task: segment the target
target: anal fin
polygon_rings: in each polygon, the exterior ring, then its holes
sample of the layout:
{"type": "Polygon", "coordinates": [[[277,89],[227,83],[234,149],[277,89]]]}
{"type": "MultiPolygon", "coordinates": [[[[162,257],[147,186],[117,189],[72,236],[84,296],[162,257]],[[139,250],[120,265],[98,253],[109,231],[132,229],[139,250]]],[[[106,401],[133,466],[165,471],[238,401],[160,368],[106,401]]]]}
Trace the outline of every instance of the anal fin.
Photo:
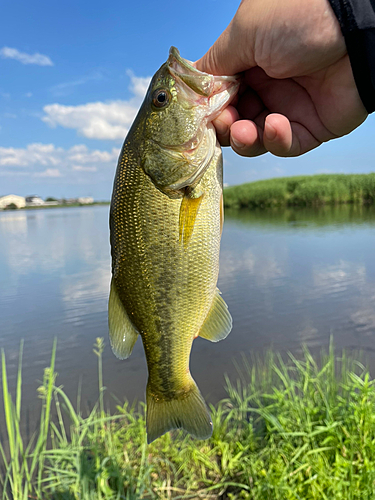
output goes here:
{"type": "Polygon", "coordinates": [[[232,329],[232,318],[229,312],[227,305],[221,296],[220,291],[216,288],[216,293],[210,310],[203,324],[199,333],[199,336],[213,342],[217,342],[226,338],[232,329]]]}
{"type": "Polygon", "coordinates": [[[119,359],[125,359],[129,357],[136,341],[139,333],[130,320],[120,299],[113,279],[112,278],[108,307],[108,318],[110,342],[114,353],[119,359]]]}

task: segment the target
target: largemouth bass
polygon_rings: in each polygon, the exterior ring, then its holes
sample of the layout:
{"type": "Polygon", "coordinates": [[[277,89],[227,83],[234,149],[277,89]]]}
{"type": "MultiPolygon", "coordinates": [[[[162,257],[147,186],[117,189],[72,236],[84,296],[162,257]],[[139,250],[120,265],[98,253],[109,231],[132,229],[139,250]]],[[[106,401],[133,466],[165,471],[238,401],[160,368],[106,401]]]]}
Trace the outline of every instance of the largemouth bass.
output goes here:
{"type": "Polygon", "coordinates": [[[120,155],[115,178],[110,213],[112,276],[109,304],[109,328],[111,345],[115,354],[123,360],[130,355],[139,334],[142,338],[149,374],[146,392],[147,406],[146,422],[148,443],[172,429],[183,428],[196,438],[205,439],[212,434],[212,423],[205,402],[189,370],[189,360],[193,339],[198,336],[215,342],[225,338],[231,330],[232,320],[226,304],[216,286],[219,268],[219,251],[223,217],[222,190],[222,158],[221,151],[212,122],[237,92],[239,81],[234,77],[208,75],[195,69],[192,63],[180,57],[178,50],[172,46],[168,59],[154,75],[143,103],[126,138],[120,155]]]}

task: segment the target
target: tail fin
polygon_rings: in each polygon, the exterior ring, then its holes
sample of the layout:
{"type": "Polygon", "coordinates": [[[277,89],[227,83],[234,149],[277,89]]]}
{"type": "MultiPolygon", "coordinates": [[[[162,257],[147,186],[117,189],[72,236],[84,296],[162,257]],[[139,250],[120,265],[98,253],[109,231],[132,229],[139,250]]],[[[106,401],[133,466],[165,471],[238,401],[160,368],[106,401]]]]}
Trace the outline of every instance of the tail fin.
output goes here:
{"type": "Polygon", "coordinates": [[[182,398],[178,398],[170,400],[159,400],[152,394],[148,384],[146,389],[147,407],[146,421],[147,431],[147,442],[150,443],[159,437],[172,429],[183,428],[193,436],[198,439],[208,439],[212,434],[212,422],[205,402],[195,382],[192,379],[192,385],[188,393],[182,398]]]}

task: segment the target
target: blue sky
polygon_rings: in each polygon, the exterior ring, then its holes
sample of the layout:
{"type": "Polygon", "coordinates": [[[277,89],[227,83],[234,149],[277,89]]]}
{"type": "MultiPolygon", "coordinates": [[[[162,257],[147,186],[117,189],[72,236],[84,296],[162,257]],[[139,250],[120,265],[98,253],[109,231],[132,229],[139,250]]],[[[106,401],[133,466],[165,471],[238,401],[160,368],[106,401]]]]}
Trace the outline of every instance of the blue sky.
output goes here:
{"type": "MultiPolygon", "coordinates": [[[[233,17],[239,2],[225,0],[148,2],[68,0],[64,2],[49,1],[3,0],[0,21],[0,195],[11,193],[22,195],[35,194],[60,197],[92,196],[96,199],[109,199],[119,151],[127,130],[142,99],[148,80],[166,59],[170,45],[177,45],[183,57],[196,61],[208,49],[233,17]]],[[[357,173],[374,171],[375,143],[375,119],[371,116],[361,127],[347,137],[331,142],[300,158],[282,159],[266,155],[251,159],[240,158],[227,147],[224,152],[224,181],[231,184],[279,176],[333,172],[357,173]]]]}

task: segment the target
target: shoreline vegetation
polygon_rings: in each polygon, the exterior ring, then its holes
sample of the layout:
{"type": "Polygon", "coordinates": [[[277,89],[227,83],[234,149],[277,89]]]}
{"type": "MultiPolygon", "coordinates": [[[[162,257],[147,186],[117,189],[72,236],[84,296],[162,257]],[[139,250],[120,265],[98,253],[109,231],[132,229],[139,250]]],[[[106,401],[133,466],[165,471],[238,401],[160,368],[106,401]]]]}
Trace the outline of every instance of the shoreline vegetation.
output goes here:
{"type": "Polygon", "coordinates": [[[251,209],[256,208],[303,206],[301,207],[343,204],[372,204],[375,200],[375,173],[368,174],[322,174],[309,176],[283,177],[264,180],[224,188],[224,207],[236,209],[245,208],[251,209]]]}
{"type": "MultiPolygon", "coordinates": [[[[97,201],[99,202],[87,203],[89,204],[74,203],[58,204],[54,205],[26,206],[20,209],[13,209],[16,210],[28,210],[58,208],[82,207],[88,207],[98,205],[110,205],[110,201],[97,201]]],[[[10,209],[6,209],[7,212],[10,209]]]]}
{"type": "MultiPolygon", "coordinates": [[[[224,207],[228,209],[240,209],[309,207],[317,207],[344,204],[369,205],[375,203],[375,172],[367,174],[323,174],[275,178],[257,181],[234,186],[224,187],[224,207]]],[[[58,208],[100,205],[109,205],[111,201],[96,201],[92,203],[61,203],[54,205],[29,205],[21,208],[21,210],[30,209],[58,208]]],[[[14,210],[18,207],[12,207],[4,210],[14,210]]]]}
{"type": "Polygon", "coordinates": [[[81,204],[83,203],[67,203],[63,204],[45,205],[31,205],[19,208],[15,206],[13,207],[7,207],[4,209],[0,209],[0,213],[4,212],[17,211],[32,210],[51,209],[60,208],[83,207],[88,207],[106,205],[110,205],[110,201],[99,201],[97,202],[81,204]]]}
{"type": "Polygon", "coordinates": [[[2,351],[2,380],[5,417],[0,417],[6,427],[7,445],[3,441],[0,447],[0,473],[2,500],[48,499],[81,500],[147,499],[288,500],[334,500],[373,499],[375,487],[375,385],[367,370],[354,355],[336,355],[332,341],[328,353],[322,353],[318,363],[306,348],[301,361],[290,355],[286,361],[279,355],[269,352],[262,362],[258,360],[251,364],[244,358],[238,365],[239,380],[235,383],[227,379],[227,398],[211,409],[214,430],[211,439],[204,441],[194,440],[179,431],[168,433],[147,446],[146,440],[144,404],[136,407],[118,402],[116,414],[110,414],[105,408],[102,367],[103,339],[98,338],[94,347],[98,362],[98,402],[89,414],[83,414],[79,396],[76,405],[71,401],[57,381],[55,370],[56,341],[53,348],[50,366],[44,370],[43,382],[38,391],[42,406],[38,429],[29,444],[23,439],[21,423],[22,363],[22,347],[21,343],[16,393],[13,401],[9,391],[5,355],[2,351]]]}

